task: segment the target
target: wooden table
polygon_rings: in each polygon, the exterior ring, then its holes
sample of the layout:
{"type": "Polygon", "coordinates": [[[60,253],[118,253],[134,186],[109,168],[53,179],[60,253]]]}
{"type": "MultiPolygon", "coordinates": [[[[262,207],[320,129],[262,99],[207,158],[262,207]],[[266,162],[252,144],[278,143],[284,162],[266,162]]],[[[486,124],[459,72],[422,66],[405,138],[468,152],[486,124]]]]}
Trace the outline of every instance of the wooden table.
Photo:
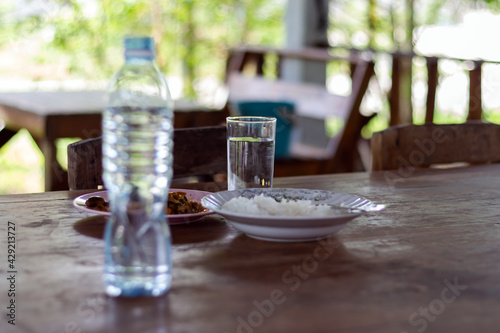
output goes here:
{"type": "MultiPolygon", "coordinates": [[[[101,132],[101,113],[104,107],[105,95],[103,91],[58,91],[54,92],[34,92],[0,93],[0,122],[5,122],[5,128],[0,131],[0,147],[21,129],[27,129],[37,143],[45,157],[45,191],[68,189],[67,180],[67,174],[58,163],[56,157],[56,140],[63,137],[80,138],[84,139],[99,136],[101,132]]],[[[174,126],[178,128],[215,125],[225,120],[222,112],[206,112],[213,110],[191,102],[179,100],[175,102],[175,121],[174,126]]]]}
{"type": "Polygon", "coordinates": [[[275,179],[275,186],[320,189],[357,194],[390,206],[385,211],[359,217],[335,235],[322,241],[295,243],[278,243],[255,240],[239,233],[215,214],[199,222],[172,227],[174,268],[173,285],[168,294],[160,298],[114,299],[105,296],[102,282],[104,218],[81,212],[72,206],[72,199],[81,192],[52,192],[33,194],[0,196],[0,226],[3,247],[0,258],[0,304],[4,314],[11,299],[15,300],[16,326],[9,325],[5,313],[0,320],[0,332],[246,332],[369,332],[373,333],[404,332],[497,332],[500,325],[500,164],[460,169],[340,174],[275,179]],[[10,276],[6,251],[8,226],[15,226],[15,298],[8,296],[6,280],[10,276]]]}

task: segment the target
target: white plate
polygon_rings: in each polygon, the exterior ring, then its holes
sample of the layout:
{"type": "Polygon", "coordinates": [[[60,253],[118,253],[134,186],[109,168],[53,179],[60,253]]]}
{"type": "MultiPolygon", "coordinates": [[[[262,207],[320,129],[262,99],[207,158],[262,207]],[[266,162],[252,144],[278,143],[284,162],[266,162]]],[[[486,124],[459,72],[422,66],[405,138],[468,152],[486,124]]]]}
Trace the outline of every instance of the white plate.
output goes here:
{"type": "MultiPolygon", "coordinates": [[[[89,193],[78,197],[74,199],[73,203],[75,207],[82,210],[90,213],[108,216],[110,215],[110,212],[106,212],[93,209],[87,208],[85,204],[86,200],[91,197],[101,197],[108,201],[108,195],[106,191],[99,191],[97,192],[89,193]]],[[[188,223],[196,221],[207,215],[215,213],[212,211],[205,212],[192,214],[174,214],[166,215],[168,219],[169,224],[171,225],[188,223]]],[[[199,191],[195,190],[175,189],[170,189],[169,192],[185,192],[187,197],[191,200],[195,201],[200,202],[203,197],[211,193],[212,192],[199,191]]]]}
{"type": "Polygon", "coordinates": [[[201,201],[203,206],[221,215],[237,229],[251,237],[263,240],[276,241],[309,241],[323,238],[342,229],[349,221],[365,213],[379,211],[386,207],[382,205],[378,205],[367,199],[356,195],[319,190],[283,188],[264,188],[260,189],[248,189],[218,192],[205,196],[201,201]],[[262,194],[278,199],[283,198],[301,200],[310,200],[317,204],[325,204],[344,207],[346,208],[332,209],[332,215],[327,217],[307,216],[263,216],[249,215],[229,212],[221,209],[224,203],[236,197],[243,197],[250,198],[262,194]]]}

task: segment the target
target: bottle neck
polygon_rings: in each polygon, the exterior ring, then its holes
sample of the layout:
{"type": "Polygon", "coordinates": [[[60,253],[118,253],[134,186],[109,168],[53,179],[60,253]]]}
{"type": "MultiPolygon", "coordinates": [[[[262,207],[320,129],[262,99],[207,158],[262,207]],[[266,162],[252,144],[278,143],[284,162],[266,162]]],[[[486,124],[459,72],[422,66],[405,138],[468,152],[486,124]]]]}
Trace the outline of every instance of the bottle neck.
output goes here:
{"type": "Polygon", "coordinates": [[[125,60],[125,65],[132,66],[142,66],[153,67],[157,67],[154,57],[126,57],[125,60]]]}
{"type": "Polygon", "coordinates": [[[144,49],[126,49],[124,54],[126,62],[131,61],[149,61],[151,62],[155,60],[155,56],[152,50],[144,49]]]}
{"type": "Polygon", "coordinates": [[[153,58],[148,58],[130,57],[126,57],[125,60],[126,63],[139,64],[144,64],[151,63],[151,64],[155,63],[155,59],[153,58]]]}

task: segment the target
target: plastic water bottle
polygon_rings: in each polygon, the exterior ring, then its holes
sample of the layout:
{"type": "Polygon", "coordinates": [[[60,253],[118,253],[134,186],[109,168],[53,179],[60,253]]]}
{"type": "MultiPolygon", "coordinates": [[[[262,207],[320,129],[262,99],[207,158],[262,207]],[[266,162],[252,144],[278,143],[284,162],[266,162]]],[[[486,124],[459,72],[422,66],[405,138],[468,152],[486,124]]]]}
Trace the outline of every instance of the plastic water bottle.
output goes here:
{"type": "Polygon", "coordinates": [[[105,227],[105,256],[104,279],[107,294],[111,296],[160,296],[170,289],[172,274],[170,229],[166,221],[166,204],[172,176],[173,132],[173,104],[165,78],[155,63],[155,48],[153,39],[144,37],[131,37],[125,39],[125,63],[110,81],[108,89],[108,103],[103,115],[103,180],[109,196],[111,214],[105,227]]]}

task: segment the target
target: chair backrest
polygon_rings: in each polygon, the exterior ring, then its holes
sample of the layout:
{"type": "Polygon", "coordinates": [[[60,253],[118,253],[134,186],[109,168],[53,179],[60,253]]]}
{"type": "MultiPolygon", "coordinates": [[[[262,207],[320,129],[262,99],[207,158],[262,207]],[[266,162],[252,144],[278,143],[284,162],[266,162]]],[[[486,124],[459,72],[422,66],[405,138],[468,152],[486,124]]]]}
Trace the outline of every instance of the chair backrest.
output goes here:
{"type": "Polygon", "coordinates": [[[428,167],[434,165],[461,162],[472,164],[479,164],[500,162],[500,125],[475,121],[465,123],[440,125],[431,123],[422,125],[407,124],[390,127],[380,132],[374,133],[371,141],[372,171],[393,170],[403,168],[428,167]]]}
{"type": "Polygon", "coordinates": [[[344,172],[353,171],[356,155],[357,145],[361,130],[373,116],[364,116],[359,111],[361,103],[369,84],[370,79],[374,74],[374,62],[359,60],[354,68],[352,75],[352,87],[350,96],[340,96],[331,94],[323,86],[305,83],[293,83],[280,80],[268,80],[259,76],[250,78],[236,72],[228,74],[229,103],[235,103],[239,101],[288,101],[295,104],[295,133],[291,148],[292,156],[304,158],[317,158],[329,160],[326,172],[344,172]],[[324,121],[334,116],[344,123],[343,129],[335,136],[330,138],[323,134],[326,140],[315,140],[326,142],[322,147],[314,146],[308,143],[306,139],[320,135],[318,132],[324,131],[324,121]],[[315,128],[308,128],[307,124],[313,124],[315,128]]]}
{"type": "MultiPolygon", "coordinates": [[[[174,179],[184,177],[223,174],[227,174],[227,139],[225,126],[215,126],[213,127],[201,127],[195,128],[175,129],[174,134],[174,158],[173,169],[174,179]]],[[[87,189],[97,189],[99,185],[103,184],[101,176],[102,172],[102,140],[99,136],[98,138],[89,139],[76,142],[68,146],[68,182],[70,190],[87,189]]]]}
{"type": "Polygon", "coordinates": [[[360,113],[360,107],[364,96],[368,88],[369,83],[373,75],[375,74],[373,61],[361,61],[355,67],[352,77],[352,92],[348,99],[346,107],[348,111],[344,127],[338,141],[334,154],[327,164],[326,171],[330,173],[337,172],[350,172],[355,171],[355,164],[359,158],[359,153],[357,149],[357,145],[360,138],[362,129],[376,114],[366,116],[360,113]]]}

